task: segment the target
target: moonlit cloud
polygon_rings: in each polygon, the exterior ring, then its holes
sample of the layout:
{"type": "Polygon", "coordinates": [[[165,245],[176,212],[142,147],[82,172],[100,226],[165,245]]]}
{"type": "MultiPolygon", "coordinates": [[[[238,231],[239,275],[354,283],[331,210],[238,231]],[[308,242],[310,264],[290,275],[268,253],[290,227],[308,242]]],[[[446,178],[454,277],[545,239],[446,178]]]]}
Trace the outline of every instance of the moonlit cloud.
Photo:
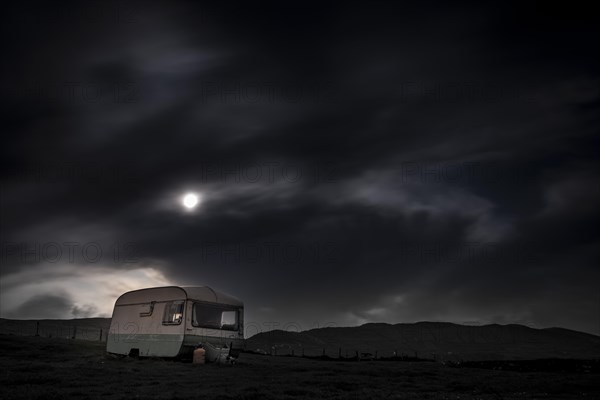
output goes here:
{"type": "Polygon", "coordinates": [[[122,271],[112,268],[84,265],[45,265],[30,269],[26,269],[3,277],[1,287],[1,304],[0,313],[15,318],[65,318],[99,316],[110,316],[116,299],[122,293],[144,287],[165,286],[172,284],[161,272],[154,268],[139,268],[122,271]],[[49,299],[60,304],[48,315],[49,306],[43,305],[49,299]]]}

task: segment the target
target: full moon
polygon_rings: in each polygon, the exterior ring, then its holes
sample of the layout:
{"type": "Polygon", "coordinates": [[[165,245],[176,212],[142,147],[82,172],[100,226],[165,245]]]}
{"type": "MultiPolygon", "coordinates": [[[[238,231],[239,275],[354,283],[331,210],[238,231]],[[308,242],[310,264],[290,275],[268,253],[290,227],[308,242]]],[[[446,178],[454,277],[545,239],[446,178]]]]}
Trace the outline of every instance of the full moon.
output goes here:
{"type": "Polygon", "coordinates": [[[199,201],[198,195],[197,195],[193,193],[187,193],[183,198],[183,204],[186,208],[191,210],[197,206],[199,201]]]}

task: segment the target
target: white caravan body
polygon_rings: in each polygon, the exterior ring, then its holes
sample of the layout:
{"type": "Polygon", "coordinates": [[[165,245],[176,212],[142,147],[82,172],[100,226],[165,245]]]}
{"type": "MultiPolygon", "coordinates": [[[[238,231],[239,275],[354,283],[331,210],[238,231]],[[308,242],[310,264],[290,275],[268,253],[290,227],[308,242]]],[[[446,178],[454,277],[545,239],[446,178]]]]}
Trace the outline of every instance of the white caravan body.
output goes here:
{"type": "Polygon", "coordinates": [[[115,304],[107,341],[107,352],[115,354],[160,357],[173,357],[189,355],[199,343],[204,344],[208,350],[212,348],[224,349],[229,348],[239,349],[243,348],[243,303],[238,299],[205,286],[191,287],[169,286],[136,290],[125,293],[118,298],[115,304]]]}

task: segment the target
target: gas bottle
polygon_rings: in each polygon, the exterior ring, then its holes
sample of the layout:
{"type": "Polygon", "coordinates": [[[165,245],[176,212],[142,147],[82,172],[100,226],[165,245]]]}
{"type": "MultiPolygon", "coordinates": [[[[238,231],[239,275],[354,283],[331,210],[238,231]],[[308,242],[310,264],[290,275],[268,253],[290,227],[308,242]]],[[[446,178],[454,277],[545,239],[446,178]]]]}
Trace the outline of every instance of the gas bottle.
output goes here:
{"type": "Polygon", "coordinates": [[[193,355],[193,363],[196,364],[204,364],[206,359],[206,352],[204,348],[200,347],[199,347],[194,350],[193,355]]]}

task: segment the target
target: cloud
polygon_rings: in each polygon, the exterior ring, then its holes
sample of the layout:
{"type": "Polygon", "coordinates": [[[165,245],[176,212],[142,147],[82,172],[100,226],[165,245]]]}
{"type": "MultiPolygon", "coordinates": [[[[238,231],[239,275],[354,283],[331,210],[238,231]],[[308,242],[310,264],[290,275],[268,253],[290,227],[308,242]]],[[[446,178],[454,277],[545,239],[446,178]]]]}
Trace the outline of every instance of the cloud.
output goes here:
{"type": "Polygon", "coordinates": [[[17,307],[17,308],[6,313],[7,317],[18,319],[63,318],[69,315],[72,305],[72,301],[67,293],[57,293],[59,294],[50,293],[46,294],[42,294],[34,295],[17,307]]]}
{"type": "Polygon", "coordinates": [[[122,270],[111,267],[63,263],[60,265],[42,264],[33,269],[26,269],[3,276],[1,284],[1,302],[0,313],[4,316],[15,318],[64,318],[110,316],[117,297],[126,291],[155,286],[167,286],[171,284],[157,268],[140,266],[122,270]],[[48,306],[43,304],[44,299],[48,299],[48,306]]]}
{"type": "Polygon", "coordinates": [[[86,304],[82,306],[76,306],[78,305],[73,306],[73,307],[71,311],[72,315],[76,318],[86,318],[98,316],[98,308],[93,304],[86,304]]]}

